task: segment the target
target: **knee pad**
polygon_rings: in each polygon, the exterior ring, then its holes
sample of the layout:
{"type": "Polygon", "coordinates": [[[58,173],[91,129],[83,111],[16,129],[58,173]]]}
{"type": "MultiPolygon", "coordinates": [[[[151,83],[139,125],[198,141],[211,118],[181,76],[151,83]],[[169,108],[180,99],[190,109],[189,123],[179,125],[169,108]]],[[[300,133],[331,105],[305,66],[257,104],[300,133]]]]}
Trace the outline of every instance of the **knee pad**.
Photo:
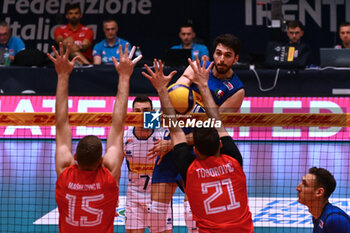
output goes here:
{"type": "Polygon", "coordinates": [[[196,223],[193,219],[192,213],[189,202],[187,201],[185,201],[184,204],[184,217],[187,228],[189,233],[198,233],[198,228],[196,227],[196,223]]]}
{"type": "Polygon", "coordinates": [[[158,201],[152,201],[152,202],[150,210],[150,229],[151,233],[162,232],[170,228],[170,224],[172,228],[172,219],[167,219],[167,216],[169,216],[169,209],[170,205],[166,203],[156,202],[158,201]]]}

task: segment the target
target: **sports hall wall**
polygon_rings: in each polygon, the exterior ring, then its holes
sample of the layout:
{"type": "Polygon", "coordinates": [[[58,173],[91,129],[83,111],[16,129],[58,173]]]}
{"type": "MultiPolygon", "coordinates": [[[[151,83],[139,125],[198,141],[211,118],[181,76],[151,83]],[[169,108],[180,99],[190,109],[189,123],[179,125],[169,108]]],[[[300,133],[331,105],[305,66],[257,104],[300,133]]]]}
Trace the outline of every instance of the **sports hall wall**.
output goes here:
{"type": "MultiPolygon", "coordinates": [[[[107,18],[115,18],[119,24],[119,30],[118,35],[141,47],[145,59],[160,58],[164,55],[165,50],[172,45],[179,43],[178,34],[179,26],[189,19],[193,21],[198,38],[212,50],[212,41],[218,35],[224,33],[232,33],[240,37],[243,42],[243,46],[241,54],[241,61],[248,61],[250,53],[263,53],[271,34],[270,23],[271,9],[270,0],[179,0],[173,1],[153,0],[31,0],[2,0],[0,4],[1,20],[5,20],[11,25],[13,34],[21,37],[28,48],[38,48],[44,52],[48,51],[50,46],[53,42],[53,31],[59,24],[65,24],[64,9],[68,3],[79,3],[84,14],[82,23],[91,27],[95,33],[95,43],[103,39],[102,21],[107,18]]],[[[318,63],[318,52],[320,47],[332,47],[339,42],[337,30],[340,23],[350,20],[350,0],[281,0],[282,6],[282,12],[286,21],[298,19],[306,26],[303,41],[311,46],[314,54],[314,63],[318,63]]],[[[285,34],[281,33],[283,39],[285,34]]]]}

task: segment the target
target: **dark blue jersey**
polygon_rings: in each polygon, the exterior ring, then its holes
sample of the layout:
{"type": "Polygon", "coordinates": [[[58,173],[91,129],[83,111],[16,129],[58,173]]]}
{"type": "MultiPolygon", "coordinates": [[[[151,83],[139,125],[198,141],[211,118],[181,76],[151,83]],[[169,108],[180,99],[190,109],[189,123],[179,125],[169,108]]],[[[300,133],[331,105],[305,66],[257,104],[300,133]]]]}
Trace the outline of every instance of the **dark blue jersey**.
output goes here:
{"type": "MultiPolygon", "coordinates": [[[[209,74],[208,86],[212,95],[216,105],[220,106],[230,97],[236,93],[236,92],[244,87],[243,84],[236,74],[229,78],[224,80],[216,78],[213,74],[211,70],[209,74]]],[[[203,107],[202,98],[198,89],[197,85],[192,83],[191,87],[196,93],[196,99],[198,103],[203,107]]],[[[209,64],[211,63],[207,63],[207,67],[209,64]]]]}
{"type": "Polygon", "coordinates": [[[348,215],[342,210],[336,206],[332,205],[333,204],[328,203],[325,207],[321,215],[318,219],[313,219],[314,228],[313,233],[350,233],[350,219],[348,215]]]}

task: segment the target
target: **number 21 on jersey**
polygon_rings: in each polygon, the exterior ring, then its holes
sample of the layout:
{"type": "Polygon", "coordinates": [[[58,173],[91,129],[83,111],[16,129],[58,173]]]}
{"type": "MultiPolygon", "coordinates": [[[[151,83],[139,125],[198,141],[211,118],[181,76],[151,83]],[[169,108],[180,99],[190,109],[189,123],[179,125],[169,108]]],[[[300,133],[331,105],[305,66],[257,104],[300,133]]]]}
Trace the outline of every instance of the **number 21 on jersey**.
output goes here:
{"type": "Polygon", "coordinates": [[[204,201],[204,205],[206,214],[215,214],[227,211],[228,210],[232,210],[240,207],[240,202],[236,201],[232,183],[230,179],[229,178],[227,179],[221,180],[203,183],[201,184],[202,194],[208,194],[208,189],[211,188],[215,188],[215,192],[206,199],[204,201]],[[222,195],[223,195],[223,187],[226,187],[228,192],[227,192],[229,196],[230,202],[228,205],[225,205],[214,207],[211,206],[211,203],[217,199],[222,195]]]}

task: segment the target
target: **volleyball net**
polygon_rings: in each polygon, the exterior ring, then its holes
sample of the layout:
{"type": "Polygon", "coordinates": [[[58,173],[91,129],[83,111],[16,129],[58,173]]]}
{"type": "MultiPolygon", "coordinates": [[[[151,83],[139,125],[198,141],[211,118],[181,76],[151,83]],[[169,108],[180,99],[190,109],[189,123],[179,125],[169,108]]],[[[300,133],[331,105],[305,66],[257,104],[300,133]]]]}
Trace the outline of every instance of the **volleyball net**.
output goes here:
{"type": "MultiPolygon", "coordinates": [[[[336,190],[332,195],[330,201],[350,214],[350,173],[349,114],[339,113],[241,113],[238,114],[222,114],[222,121],[240,149],[243,159],[243,166],[247,179],[247,185],[250,209],[252,213],[255,228],[255,232],[309,232],[312,225],[312,219],[307,208],[299,203],[296,188],[310,167],[324,167],[333,174],[337,182],[336,190]]],[[[58,232],[58,212],[55,200],[55,189],[56,177],[54,160],[55,152],[55,120],[54,113],[12,113],[0,112],[0,152],[1,156],[0,169],[1,174],[0,179],[1,232],[58,232]]],[[[70,122],[72,130],[74,152],[79,138],[92,134],[101,137],[105,149],[105,142],[111,122],[111,113],[70,113],[70,122]]],[[[129,171],[130,167],[124,161],[120,185],[119,205],[116,211],[118,215],[115,220],[115,232],[125,232],[125,209],[127,198],[127,185],[130,180],[129,171]]],[[[184,219],[183,193],[179,189],[174,194],[172,204],[173,232],[187,232],[184,219]]],[[[131,127],[143,127],[147,122],[143,114],[129,112],[126,121],[125,138],[133,138],[131,127]]],[[[193,114],[190,119],[206,121],[208,119],[202,114],[193,114]]],[[[181,116],[180,120],[186,120],[189,116],[181,116]]],[[[162,116],[159,121],[162,125],[162,116]]]]}

